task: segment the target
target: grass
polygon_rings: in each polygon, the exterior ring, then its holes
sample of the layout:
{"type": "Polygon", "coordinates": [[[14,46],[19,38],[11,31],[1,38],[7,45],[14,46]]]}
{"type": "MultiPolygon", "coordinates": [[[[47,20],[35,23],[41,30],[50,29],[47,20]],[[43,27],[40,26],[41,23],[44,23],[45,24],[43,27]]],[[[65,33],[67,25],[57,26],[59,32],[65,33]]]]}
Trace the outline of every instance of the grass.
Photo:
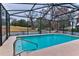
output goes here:
{"type": "MultiPolygon", "coordinates": [[[[10,32],[26,32],[27,30],[27,27],[23,27],[17,26],[10,26],[10,32]]],[[[32,28],[30,26],[28,29],[30,32],[35,32],[37,30],[32,30],[32,28]]]]}

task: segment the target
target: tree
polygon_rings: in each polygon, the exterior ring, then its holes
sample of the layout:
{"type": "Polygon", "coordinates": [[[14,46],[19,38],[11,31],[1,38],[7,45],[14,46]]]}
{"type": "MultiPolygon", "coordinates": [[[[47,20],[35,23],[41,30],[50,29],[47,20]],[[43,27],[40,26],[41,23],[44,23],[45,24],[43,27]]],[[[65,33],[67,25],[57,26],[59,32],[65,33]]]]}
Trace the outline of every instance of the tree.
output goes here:
{"type": "Polygon", "coordinates": [[[27,27],[31,27],[31,25],[29,21],[24,21],[26,20],[22,19],[17,21],[15,20],[14,19],[11,23],[12,26],[18,26],[27,27]]]}
{"type": "Polygon", "coordinates": [[[19,26],[26,27],[27,25],[26,21],[23,19],[19,20],[18,19],[17,25],[19,26]]]}

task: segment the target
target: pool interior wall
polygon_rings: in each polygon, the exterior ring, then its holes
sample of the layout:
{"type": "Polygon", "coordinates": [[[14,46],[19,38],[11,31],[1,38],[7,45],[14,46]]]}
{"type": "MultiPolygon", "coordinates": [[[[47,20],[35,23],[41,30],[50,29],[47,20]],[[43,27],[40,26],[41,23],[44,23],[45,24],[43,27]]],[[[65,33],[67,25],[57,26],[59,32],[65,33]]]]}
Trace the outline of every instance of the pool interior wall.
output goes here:
{"type": "Polygon", "coordinates": [[[79,37],[72,36],[60,34],[44,34],[46,35],[41,35],[27,36],[21,36],[17,37],[17,38],[18,42],[17,40],[16,44],[16,48],[15,51],[16,49],[16,54],[21,52],[24,51],[31,51],[29,52],[33,51],[45,48],[56,45],[60,44],[74,40],[79,39],[79,37]],[[32,44],[28,42],[22,41],[25,40],[33,42],[38,44],[38,48],[33,44],[32,44]],[[22,40],[18,40],[19,39],[20,39],[22,40]]]}

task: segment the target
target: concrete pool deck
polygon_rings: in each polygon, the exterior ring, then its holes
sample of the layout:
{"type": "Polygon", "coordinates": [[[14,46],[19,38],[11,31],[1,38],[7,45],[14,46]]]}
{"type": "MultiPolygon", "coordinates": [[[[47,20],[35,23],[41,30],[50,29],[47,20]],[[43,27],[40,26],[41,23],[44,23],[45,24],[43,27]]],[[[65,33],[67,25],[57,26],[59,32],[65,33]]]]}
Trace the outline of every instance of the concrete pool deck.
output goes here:
{"type": "MultiPolygon", "coordinates": [[[[26,56],[24,55],[29,56],[79,56],[79,40],[75,40],[73,41],[61,44],[54,46],[53,46],[39,50],[32,52],[27,54],[26,52],[22,54],[22,55],[26,56]]],[[[4,45],[0,47],[0,56],[13,56],[13,42],[15,41],[16,37],[17,36],[10,36],[7,41],[3,44],[4,45]]]]}
{"type": "Polygon", "coordinates": [[[7,39],[9,40],[6,40],[2,46],[0,48],[0,56],[12,56],[13,54],[13,42],[15,41],[16,37],[17,36],[11,36],[7,39]]]}

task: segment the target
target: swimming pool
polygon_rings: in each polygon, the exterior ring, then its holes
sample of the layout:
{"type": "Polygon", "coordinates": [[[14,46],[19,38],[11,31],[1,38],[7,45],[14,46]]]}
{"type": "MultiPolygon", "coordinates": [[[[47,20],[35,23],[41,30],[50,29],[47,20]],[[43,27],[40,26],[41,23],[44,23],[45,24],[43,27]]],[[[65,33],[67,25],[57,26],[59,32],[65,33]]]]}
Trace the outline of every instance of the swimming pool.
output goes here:
{"type": "Polygon", "coordinates": [[[15,43],[15,48],[16,54],[17,54],[24,51],[30,51],[30,52],[41,49],[45,48],[56,45],[60,44],[74,40],[79,39],[79,37],[72,36],[68,35],[60,34],[46,34],[42,35],[35,35],[31,36],[33,35],[29,36],[19,36],[15,39],[17,39],[16,45],[15,43]],[[38,47],[35,46],[38,45],[38,47]],[[22,40],[17,40],[20,39],[22,40]]]}

